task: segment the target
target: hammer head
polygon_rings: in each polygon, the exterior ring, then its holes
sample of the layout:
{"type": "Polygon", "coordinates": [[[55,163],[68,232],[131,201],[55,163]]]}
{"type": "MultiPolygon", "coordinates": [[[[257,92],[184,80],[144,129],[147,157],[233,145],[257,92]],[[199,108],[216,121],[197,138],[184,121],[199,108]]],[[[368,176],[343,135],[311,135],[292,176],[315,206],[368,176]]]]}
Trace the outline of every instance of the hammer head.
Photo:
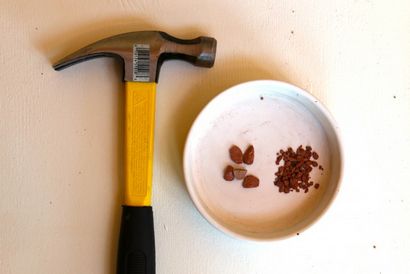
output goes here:
{"type": "Polygon", "coordinates": [[[151,82],[157,82],[161,65],[166,59],[180,59],[185,60],[197,66],[206,67],[212,67],[214,63],[216,50],[216,39],[202,36],[191,40],[185,40],[179,39],[159,31],[142,31],[121,34],[103,39],[89,45],[67,56],[53,65],[55,70],[60,70],[80,62],[99,57],[113,57],[121,59],[124,65],[124,81],[151,82]]]}

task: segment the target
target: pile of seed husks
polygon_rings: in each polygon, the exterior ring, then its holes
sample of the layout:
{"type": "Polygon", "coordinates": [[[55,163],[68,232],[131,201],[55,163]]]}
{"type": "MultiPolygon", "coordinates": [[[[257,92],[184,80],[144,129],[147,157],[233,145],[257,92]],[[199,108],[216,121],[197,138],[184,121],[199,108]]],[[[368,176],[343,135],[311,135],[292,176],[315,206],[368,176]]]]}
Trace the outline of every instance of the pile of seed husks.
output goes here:
{"type": "Polygon", "coordinates": [[[309,145],[304,148],[301,144],[295,152],[290,146],[286,151],[281,149],[277,154],[276,165],[280,165],[277,172],[275,173],[276,177],[273,183],[279,188],[279,192],[288,193],[293,191],[300,192],[301,190],[307,193],[312,185],[315,189],[319,189],[319,184],[310,181],[311,177],[310,174],[313,169],[318,167],[321,171],[324,168],[315,161],[320,157],[309,145]]]}

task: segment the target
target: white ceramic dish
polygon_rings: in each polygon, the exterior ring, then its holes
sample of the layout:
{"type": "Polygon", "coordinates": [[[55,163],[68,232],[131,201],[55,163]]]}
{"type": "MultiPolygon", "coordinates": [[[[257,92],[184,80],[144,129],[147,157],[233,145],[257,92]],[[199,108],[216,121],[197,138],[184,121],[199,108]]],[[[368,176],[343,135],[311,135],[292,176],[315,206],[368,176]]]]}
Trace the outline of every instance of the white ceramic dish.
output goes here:
{"type": "Polygon", "coordinates": [[[204,108],[194,123],[187,138],[184,154],[184,172],[188,190],[193,201],[200,212],[212,225],[231,236],[253,240],[273,240],[293,235],[305,229],[321,216],[329,206],[338,190],[342,174],[342,148],[335,124],[329,113],[318,100],[305,91],[292,85],[276,81],[264,80],[244,83],[230,88],[217,96],[204,108]],[[290,146],[296,149],[300,145],[310,145],[320,156],[318,161],[324,168],[323,173],[316,168],[312,173],[312,179],[320,184],[320,189],[311,188],[308,193],[292,192],[288,194],[280,193],[273,182],[277,168],[275,161],[277,152],[290,146]],[[245,166],[249,173],[260,178],[259,188],[247,189],[242,188],[241,181],[226,182],[223,178],[223,171],[228,164],[235,166],[230,159],[228,150],[234,143],[244,151],[250,143],[255,146],[255,162],[251,165],[245,166]]]}

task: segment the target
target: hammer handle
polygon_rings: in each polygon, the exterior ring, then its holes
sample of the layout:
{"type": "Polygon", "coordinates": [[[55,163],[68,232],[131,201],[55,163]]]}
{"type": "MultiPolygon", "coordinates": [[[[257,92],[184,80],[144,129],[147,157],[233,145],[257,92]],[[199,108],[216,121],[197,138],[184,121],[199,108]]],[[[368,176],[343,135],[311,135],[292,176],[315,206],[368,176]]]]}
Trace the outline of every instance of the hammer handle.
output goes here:
{"type": "Polygon", "coordinates": [[[125,191],[124,204],[131,206],[149,206],[151,202],[153,159],[154,132],[155,122],[155,99],[156,83],[125,82],[125,191]]]}
{"type": "Polygon", "coordinates": [[[117,260],[117,274],[155,274],[155,249],[153,215],[151,204],[152,180],[153,156],[153,150],[155,119],[155,97],[156,83],[125,82],[125,89],[125,193],[118,249],[117,260]]]}
{"type": "Polygon", "coordinates": [[[120,234],[119,241],[117,261],[117,274],[155,274],[155,248],[153,216],[152,207],[149,206],[143,207],[123,206],[120,234]]]}

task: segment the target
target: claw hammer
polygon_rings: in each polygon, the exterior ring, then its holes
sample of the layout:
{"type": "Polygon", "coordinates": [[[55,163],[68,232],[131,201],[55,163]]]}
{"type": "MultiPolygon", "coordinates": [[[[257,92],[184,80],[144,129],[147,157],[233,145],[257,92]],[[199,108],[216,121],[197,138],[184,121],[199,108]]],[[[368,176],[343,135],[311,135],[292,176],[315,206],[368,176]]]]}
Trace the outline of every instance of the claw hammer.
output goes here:
{"type": "Polygon", "coordinates": [[[125,100],[125,189],[117,258],[117,274],[134,274],[138,273],[155,274],[155,251],[153,214],[151,203],[155,114],[155,91],[161,65],[166,59],[181,59],[201,67],[212,67],[214,63],[216,50],[216,42],[214,38],[202,36],[191,40],[182,40],[159,31],[141,31],[121,34],[103,39],[84,47],[62,59],[52,66],[57,70],[61,70],[77,63],[99,57],[114,57],[122,60],[124,65],[125,100]]]}

